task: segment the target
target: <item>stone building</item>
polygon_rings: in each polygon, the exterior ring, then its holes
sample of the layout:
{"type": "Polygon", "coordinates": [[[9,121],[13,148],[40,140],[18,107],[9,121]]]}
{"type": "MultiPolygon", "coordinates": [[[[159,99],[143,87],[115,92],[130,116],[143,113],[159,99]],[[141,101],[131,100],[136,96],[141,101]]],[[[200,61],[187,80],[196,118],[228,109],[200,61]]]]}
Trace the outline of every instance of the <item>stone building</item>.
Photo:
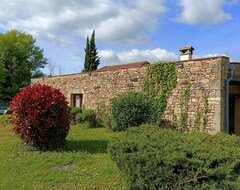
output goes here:
{"type": "MultiPolygon", "coordinates": [[[[177,84],[175,88],[168,97],[166,110],[164,115],[165,119],[178,123],[181,118],[183,110],[186,112],[187,120],[187,128],[199,127],[211,133],[225,131],[228,133],[240,134],[240,63],[230,62],[229,58],[224,56],[192,59],[194,47],[190,46],[179,48],[180,54],[180,60],[176,62],[175,70],[177,77],[177,84]],[[186,98],[186,94],[181,93],[189,87],[189,92],[186,98]],[[180,100],[184,98],[187,99],[184,104],[180,100]]],[[[144,88],[144,80],[149,63],[145,61],[136,63],[104,67],[94,72],[83,73],[32,79],[32,83],[43,83],[60,89],[65,95],[69,102],[70,106],[75,106],[80,107],[84,105],[86,108],[95,109],[100,105],[108,105],[113,97],[120,93],[132,90],[141,92],[144,88]]]]}

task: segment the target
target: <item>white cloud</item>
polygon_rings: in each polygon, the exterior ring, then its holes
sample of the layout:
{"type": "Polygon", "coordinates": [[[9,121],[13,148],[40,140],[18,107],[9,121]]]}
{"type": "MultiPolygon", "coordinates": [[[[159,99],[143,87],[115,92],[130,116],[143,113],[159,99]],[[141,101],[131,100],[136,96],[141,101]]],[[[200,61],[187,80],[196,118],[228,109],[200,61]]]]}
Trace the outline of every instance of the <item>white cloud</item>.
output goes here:
{"type": "Polygon", "coordinates": [[[73,35],[78,35],[84,38],[91,33],[94,28],[98,36],[98,40],[102,40],[110,42],[122,41],[126,43],[133,43],[137,41],[145,39],[144,33],[155,28],[159,14],[162,14],[167,9],[163,6],[164,0],[152,0],[150,4],[148,1],[142,0],[131,1],[101,0],[50,0],[52,1],[44,0],[41,1],[37,0],[14,0],[10,1],[4,1],[0,3],[0,28],[7,30],[14,28],[20,29],[30,33],[41,39],[52,41],[56,41],[63,44],[67,39],[62,40],[61,37],[68,32],[68,36],[73,35]]]}
{"type": "Polygon", "coordinates": [[[151,63],[153,63],[157,61],[175,61],[178,59],[178,55],[172,52],[168,52],[167,50],[158,48],[157,49],[149,50],[151,49],[143,50],[133,49],[129,51],[115,52],[112,50],[103,50],[99,51],[99,57],[101,58],[101,62],[106,64],[109,65],[119,64],[135,62],[143,61],[147,61],[151,63]]]}
{"type": "Polygon", "coordinates": [[[190,0],[180,0],[180,5],[183,9],[182,11],[175,20],[175,21],[184,23],[192,25],[195,24],[215,24],[223,22],[227,20],[231,19],[231,15],[225,12],[224,13],[223,6],[226,5],[230,5],[237,2],[236,1],[236,0],[229,1],[225,0],[194,0],[196,1],[190,0]]]}

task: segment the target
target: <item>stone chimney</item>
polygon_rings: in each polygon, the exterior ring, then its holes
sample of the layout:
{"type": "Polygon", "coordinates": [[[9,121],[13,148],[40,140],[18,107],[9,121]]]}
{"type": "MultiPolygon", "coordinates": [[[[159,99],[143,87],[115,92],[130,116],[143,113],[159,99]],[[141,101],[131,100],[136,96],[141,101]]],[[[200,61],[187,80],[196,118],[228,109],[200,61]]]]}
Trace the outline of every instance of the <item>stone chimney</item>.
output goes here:
{"type": "Polygon", "coordinates": [[[191,46],[187,46],[179,48],[180,54],[180,61],[191,60],[192,58],[194,48],[191,46]]]}

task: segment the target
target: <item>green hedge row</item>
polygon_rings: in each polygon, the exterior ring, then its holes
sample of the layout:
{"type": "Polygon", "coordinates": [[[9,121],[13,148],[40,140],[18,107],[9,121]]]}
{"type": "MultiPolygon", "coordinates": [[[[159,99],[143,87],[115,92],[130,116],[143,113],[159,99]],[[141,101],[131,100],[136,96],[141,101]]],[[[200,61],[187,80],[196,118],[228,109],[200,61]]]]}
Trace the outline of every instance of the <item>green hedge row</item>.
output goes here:
{"type": "Polygon", "coordinates": [[[126,182],[127,189],[200,189],[240,189],[240,137],[232,136],[220,133],[216,135],[211,135],[200,132],[181,133],[180,131],[174,131],[167,129],[160,129],[144,126],[137,129],[135,128],[128,130],[125,137],[116,139],[110,142],[108,146],[109,153],[121,171],[126,182]]]}

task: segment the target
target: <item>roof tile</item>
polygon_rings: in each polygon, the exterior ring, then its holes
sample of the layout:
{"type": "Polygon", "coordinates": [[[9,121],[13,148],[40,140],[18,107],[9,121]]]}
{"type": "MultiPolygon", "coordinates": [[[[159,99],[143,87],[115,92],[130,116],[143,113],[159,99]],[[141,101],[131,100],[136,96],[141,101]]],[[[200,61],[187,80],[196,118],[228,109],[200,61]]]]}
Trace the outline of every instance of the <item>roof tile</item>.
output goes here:
{"type": "Polygon", "coordinates": [[[110,66],[106,66],[97,70],[97,72],[109,71],[111,70],[126,69],[135,68],[144,67],[150,64],[149,62],[145,61],[141,62],[131,63],[118,65],[110,66]]]}

